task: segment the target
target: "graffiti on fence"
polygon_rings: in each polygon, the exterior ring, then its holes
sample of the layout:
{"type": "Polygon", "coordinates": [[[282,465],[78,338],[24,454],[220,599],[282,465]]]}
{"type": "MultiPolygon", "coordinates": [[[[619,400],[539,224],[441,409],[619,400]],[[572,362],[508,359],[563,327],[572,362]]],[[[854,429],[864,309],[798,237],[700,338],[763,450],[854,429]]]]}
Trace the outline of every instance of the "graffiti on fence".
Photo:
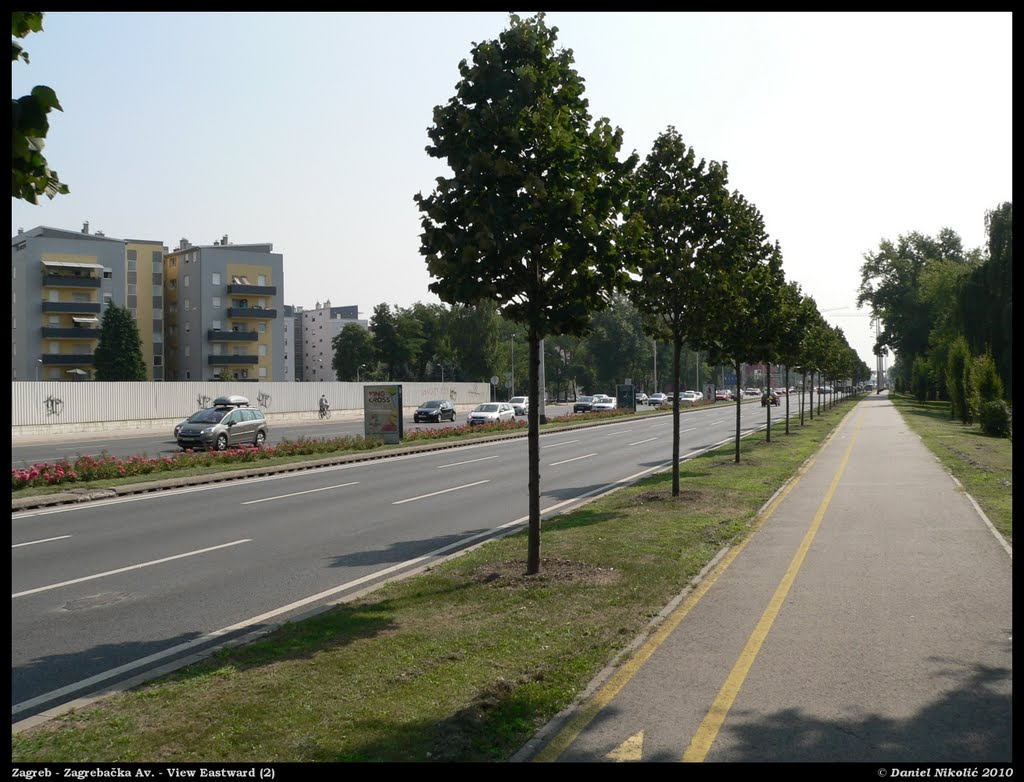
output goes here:
{"type": "Polygon", "coordinates": [[[47,416],[60,416],[62,413],[64,402],[60,399],[55,397],[51,394],[44,402],[47,416]]]}
{"type": "Polygon", "coordinates": [[[206,407],[211,400],[212,399],[208,396],[200,393],[197,397],[197,407],[201,409],[206,407]]]}
{"type": "Polygon", "coordinates": [[[257,397],[257,402],[259,407],[266,409],[271,406],[272,399],[271,395],[261,391],[257,397]]]}
{"type": "Polygon", "coordinates": [[[455,389],[454,388],[450,390],[450,394],[449,395],[452,402],[456,401],[457,397],[457,393],[455,389]]]}

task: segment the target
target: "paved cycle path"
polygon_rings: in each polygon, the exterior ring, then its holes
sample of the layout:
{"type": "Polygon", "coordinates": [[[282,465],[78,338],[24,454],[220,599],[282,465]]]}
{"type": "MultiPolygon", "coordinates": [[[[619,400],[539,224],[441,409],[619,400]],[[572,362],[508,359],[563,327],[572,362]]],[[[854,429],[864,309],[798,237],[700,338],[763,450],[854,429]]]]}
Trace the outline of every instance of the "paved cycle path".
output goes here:
{"type": "Polygon", "coordinates": [[[1012,757],[1012,549],[913,432],[884,394],[858,402],[820,450],[763,510],[755,532],[710,565],[701,579],[663,612],[661,621],[627,658],[598,677],[581,703],[556,718],[515,756],[520,761],[866,762],[877,763],[1010,761],[1012,757]]]}

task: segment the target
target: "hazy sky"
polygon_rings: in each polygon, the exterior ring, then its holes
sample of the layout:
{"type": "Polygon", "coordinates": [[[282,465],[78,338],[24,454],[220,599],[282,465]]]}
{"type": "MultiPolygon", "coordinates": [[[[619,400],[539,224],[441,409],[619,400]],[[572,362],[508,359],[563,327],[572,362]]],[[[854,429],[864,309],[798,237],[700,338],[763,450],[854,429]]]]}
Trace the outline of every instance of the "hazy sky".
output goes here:
{"type": "MultiPolygon", "coordinates": [[[[356,305],[367,319],[377,303],[436,302],[420,249],[420,222],[413,194],[430,192],[446,167],[425,153],[433,108],[454,96],[460,60],[469,58],[473,43],[495,39],[507,25],[506,13],[50,13],[44,17],[44,31],[22,40],[32,62],[12,64],[12,98],[42,83],[55,89],[64,111],[52,114],[45,155],[72,193],[36,206],[12,199],[12,231],[44,225],[78,231],[84,222],[111,237],[159,240],[172,249],[183,236],[194,244],[270,242],[285,258],[284,302],[308,307],[329,298],[334,306],[356,305]]],[[[546,18],[584,79],[592,117],[606,117],[624,132],[623,156],[634,150],[645,158],[658,134],[672,124],[699,157],[728,162],[730,185],[761,209],[770,236],[781,243],[786,278],[797,282],[872,368],[870,316],[854,308],[863,254],[904,233],[954,229],[969,249],[985,245],[985,212],[1012,198],[1012,46],[1011,13],[551,13],[546,18]]]]}

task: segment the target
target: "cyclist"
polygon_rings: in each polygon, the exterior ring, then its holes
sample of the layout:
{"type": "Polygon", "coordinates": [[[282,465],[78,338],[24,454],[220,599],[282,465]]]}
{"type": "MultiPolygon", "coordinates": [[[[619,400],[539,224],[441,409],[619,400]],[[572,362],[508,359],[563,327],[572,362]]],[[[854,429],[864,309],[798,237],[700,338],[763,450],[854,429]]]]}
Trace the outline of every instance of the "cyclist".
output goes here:
{"type": "Polygon", "coordinates": [[[326,395],[322,395],[319,401],[319,414],[322,419],[327,416],[329,412],[330,405],[326,397],[326,395]]]}

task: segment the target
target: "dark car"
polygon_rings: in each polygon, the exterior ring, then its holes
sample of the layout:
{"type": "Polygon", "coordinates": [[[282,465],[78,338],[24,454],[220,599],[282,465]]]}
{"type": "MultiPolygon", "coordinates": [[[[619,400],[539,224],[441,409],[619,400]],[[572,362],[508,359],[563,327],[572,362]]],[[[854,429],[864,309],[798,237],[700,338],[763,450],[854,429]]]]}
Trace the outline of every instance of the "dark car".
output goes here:
{"type": "Polygon", "coordinates": [[[594,396],[579,396],[574,404],[573,409],[573,413],[590,412],[594,401],[594,396]]]}
{"type": "Polygon", "coordinates": [[[197,449],[214,449],[223,451],[232,446],[250,444],[259,447],[265,443],[268,435],[268,426],[265,416],[258,408],[250,407],[248,399],[240,396],[215,398],[213,407],[199,410],[176,428],[176,439],[178,446],[184,450],[197,449]]]}
{"type": "Polygon", "coordinates": [[[447,400],[430,400],[422,404],[415,410],[413,418],[415,423],[426,422],[439,422],[446,420],[455,421],[455,410],[453,404],[447,400]]]}

